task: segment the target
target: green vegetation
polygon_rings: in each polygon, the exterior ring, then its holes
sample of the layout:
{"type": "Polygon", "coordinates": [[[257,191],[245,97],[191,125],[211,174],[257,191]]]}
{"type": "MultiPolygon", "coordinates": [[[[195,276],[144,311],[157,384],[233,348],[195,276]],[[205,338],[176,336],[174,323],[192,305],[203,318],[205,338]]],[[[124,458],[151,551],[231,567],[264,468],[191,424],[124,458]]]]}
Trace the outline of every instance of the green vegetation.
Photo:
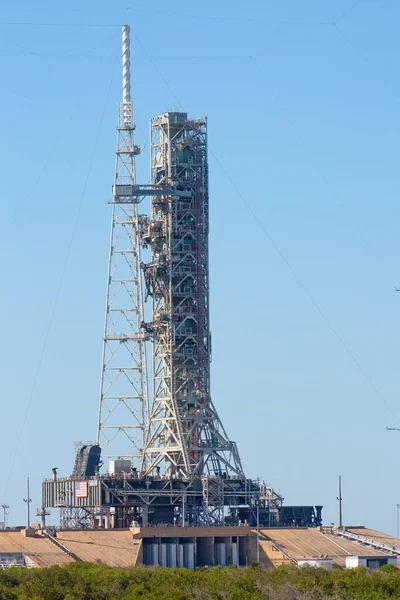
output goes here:
{"type": "Polygon", "coordinates": [[[332,570],[312,569],[300,569],[293,566],[264,571],[255,566],[244,569],[229,567],[202,568],[195,572],[183,569],[134,567],[136,568],[112,568],[102,564],[74,563],[63,567],[54,567],[46,569],[33,569],[13,568],[0,572],[0,600],[146,600],[217,600],[222,599],[243,600],[324,600],[328,599],[343,600],[380,600],[400,598],[400,569],[386,566],[373,573],[362,568],[349,570],[336,567],[332,570]]]}

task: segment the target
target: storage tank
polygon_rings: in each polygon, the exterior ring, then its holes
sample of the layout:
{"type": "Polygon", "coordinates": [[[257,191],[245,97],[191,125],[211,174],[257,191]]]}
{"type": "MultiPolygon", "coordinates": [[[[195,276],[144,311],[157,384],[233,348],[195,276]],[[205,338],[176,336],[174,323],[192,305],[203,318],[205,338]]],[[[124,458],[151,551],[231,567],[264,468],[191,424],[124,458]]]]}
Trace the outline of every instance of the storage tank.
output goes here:
{"type": "Polygon", "coordinates": [[[232,565],[237,566],[238,566],[238,544],[237,542],[233,542],[232,545],[232,565]]]}
{"type": "Polygon", "coordinates": [[[156,566],[159,565],[159,545],[157,544],[152,544],[153,556],[153,560],[152,564],[156,566]]]}
{"type": "Polygon", "coordinates": [[[161,545],[161,566],[163,567],[167,567],[167,545],[168,544],[164,543],[162,544],[161,545]]]}
{"type": "Polygon", "coordinates": [[[180,567],[184,567],[184,559],[183,544],[178,544],[177,551],[177,566],[180,567]]]}
{"type": "Polygon", "coordinates": [[[183,565],[184,567],[189,569],[194,570],[195,566],[194,553],[194,543],[188,543],[183,545],[183,565]]]}
{"type": "Polygon", "coordinates": [[[177,565],[177,544],[175,543],[170,543],[168,544],[167,545],[167,562],[168,566],[172,567],[176,567],[177,565]]]}

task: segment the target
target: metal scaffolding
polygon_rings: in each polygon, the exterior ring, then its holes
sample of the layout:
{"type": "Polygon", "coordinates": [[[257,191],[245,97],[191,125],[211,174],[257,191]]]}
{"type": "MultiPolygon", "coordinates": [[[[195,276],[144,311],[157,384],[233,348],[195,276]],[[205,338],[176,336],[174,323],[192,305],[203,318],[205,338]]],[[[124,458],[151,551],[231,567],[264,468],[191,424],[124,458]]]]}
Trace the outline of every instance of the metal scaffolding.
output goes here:
{"type": "Polygon", "coordinates": [[[207,141],[207,119],[187,120],[187,113],[169,112],[151,120],[151,183],[172,189],[180,195],[153,196],[151,200],[151,216],[141,220],[141,242],[146,247],[151,246],[151,262],[142,265],[146,287],[146,296],[152,296],[152,321],[143,324],[144,331],[151,336],[153,343],[153,396],[144,451],[143,471],[149,475],[162,464],[166,476],[186,478],[206,474],[222,477],[245,477],[235,444],[227,436],[210,396],[211,335],[209,313],[209,282],[208,243],[209,231],[207,141]]]}
{"type": "Polygon", "coordinates": [[[122,32],[122,101],[119,106],[115,174],[114,178],[99,410],[96,444],[83,444],[78,450],[72,476],[59,479],[54,468],[53,478],[42,481],[42,510],[53,507],[61,508],[62,525],[77,527],[128,527],[133,523],[144,525],[186,523],[190,525],[246,523],[272,525],[282,521],[282,496],[259,481],[246,480],[236,445],[228,437],[211,398],[210,383],[211,343],[209,297],[209,201],[207,147],[207,122],[205,118],[190,120],[185,112],[166,112],[151,120],[151,184],[136,185],[135,158],[141,151],[134,143],[130,75],[129,26],[125,25],[122,32]],[[152,340],[152,403],[148,406],[146,342],[152,340]],[[150,215],[138,215],[138,205],[144,197],[150,197],[150,215]],[[145,288],[145,299],[151,298],[151,317],[144,318],[142,280],[145,288]],[[101,458],[116,458],[107,472],[101,472],[101,458]]]}

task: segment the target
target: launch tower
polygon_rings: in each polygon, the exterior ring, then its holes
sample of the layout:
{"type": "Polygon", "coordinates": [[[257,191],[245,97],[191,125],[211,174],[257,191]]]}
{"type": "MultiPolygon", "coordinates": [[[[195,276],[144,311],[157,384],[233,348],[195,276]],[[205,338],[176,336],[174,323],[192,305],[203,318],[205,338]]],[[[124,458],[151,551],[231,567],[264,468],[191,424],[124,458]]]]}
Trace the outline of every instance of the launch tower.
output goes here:
{"type": "MultiPolygon", "coordinates": [[[[72,476],[59,479],[54,468],[52,478],[43,481],[43,515],[48,507],[62,508],[64,526],[128,527],[133,524],[236,524],[240,521],[273,525],[282,522],[282,497],[271,488],[245,477],[236,444],[228,438],[211,397],[210,382],[211,345],[209,291],[209,201],[206,118],[188,119],[186,112],[166,112],[151,120],[151,179],[149,184],[137,185],[135,171],[135,158],[141,151],[134,141],[130,78],[129,26],[123,26],[122,39],[123,96],[119,108],[109,256],[100,397],[96,443],[79,447],[72,476]],[[152,342],[152,398],[148,402],[146,346],[152,342]],[[138,206],[145,197],[150,198],[150,215],[139,214],[138,206]]],[[[311,507],[301,507],[302,525],[320,524],[320,514],[311,507]]]]}
{"type": "Polygon", "coordinates": [[[208,245],[209,229],[209,204],[206,119],[188,120],[186,113],[171,112],[163,114],[151,120],[151,181],[155,186],[166,189],[165,195],[151,197],[151,216],[142,218],[141,239],[142,245],[151,247],[151,262],[142,265],[146,287],[146,296],[152,296],[152,322],[142,324],[144,329],[153,339],[153,400],[148,423],[144,452],[143,470],[148,475],[163,463],[165,475],[187,478],[195,476],[234,477],[245,478],[236,445],[228,438],[211,399],[210,389],[211,336],[210,327],[208,245]],[[169,195],[167,189],[173,190],[175,195],[169,195]]]}

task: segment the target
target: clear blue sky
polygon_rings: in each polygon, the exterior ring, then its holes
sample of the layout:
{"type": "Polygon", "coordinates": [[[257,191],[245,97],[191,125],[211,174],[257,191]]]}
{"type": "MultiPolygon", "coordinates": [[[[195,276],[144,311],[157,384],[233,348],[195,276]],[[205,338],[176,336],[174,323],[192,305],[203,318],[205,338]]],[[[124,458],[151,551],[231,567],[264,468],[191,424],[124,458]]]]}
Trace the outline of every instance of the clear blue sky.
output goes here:
{"type": "MultiPolygon", "coordinates": [[[[75,441],[94,439],[98,398],[110,208],[108,204],[113,176],[117,104],[120,99],[119,24],[129,23],[137,36],[132,41],[132,80],[138,143],[148,147],[148,118],[180,104],[193,116],[209,115],[211,210],[211,297],[213,343],[212,396],[231,438],[236,440],[248,476],[259,477],[281,490],[288,504],[324,504],[324,523],[336,521],[337,475],[343,475],[344,519],[347,524],[363,524],[394,534],[396,529],[396,503],[400,502],[398,463],[400,433],[385,431],[385,425],[400,426],[399,333],[400,297],[392,289],[399,284],[399,188],[400,4],[393,0],[297,0],[204,1],[198,5],[176,0],[172,14],[161,0],[129,6],[129,0],[85,2],[40,2],[40,9],[25,0],[2,9],[0,20],[1,41],[0,150],[2,215],[1,320],[2,409],[0,445],[3,467],[0,500],[10,505],[10,523],[24,522],[25,476],[32,477],[33,509],[40,506],[40,482],[56,465],[65,476],[72,471],[75,441]],[[70,253],[68,248],[81,205],[70,253]]],[[[138,161],[139,180],[148,180],[148,151],[138,161]]]]}

